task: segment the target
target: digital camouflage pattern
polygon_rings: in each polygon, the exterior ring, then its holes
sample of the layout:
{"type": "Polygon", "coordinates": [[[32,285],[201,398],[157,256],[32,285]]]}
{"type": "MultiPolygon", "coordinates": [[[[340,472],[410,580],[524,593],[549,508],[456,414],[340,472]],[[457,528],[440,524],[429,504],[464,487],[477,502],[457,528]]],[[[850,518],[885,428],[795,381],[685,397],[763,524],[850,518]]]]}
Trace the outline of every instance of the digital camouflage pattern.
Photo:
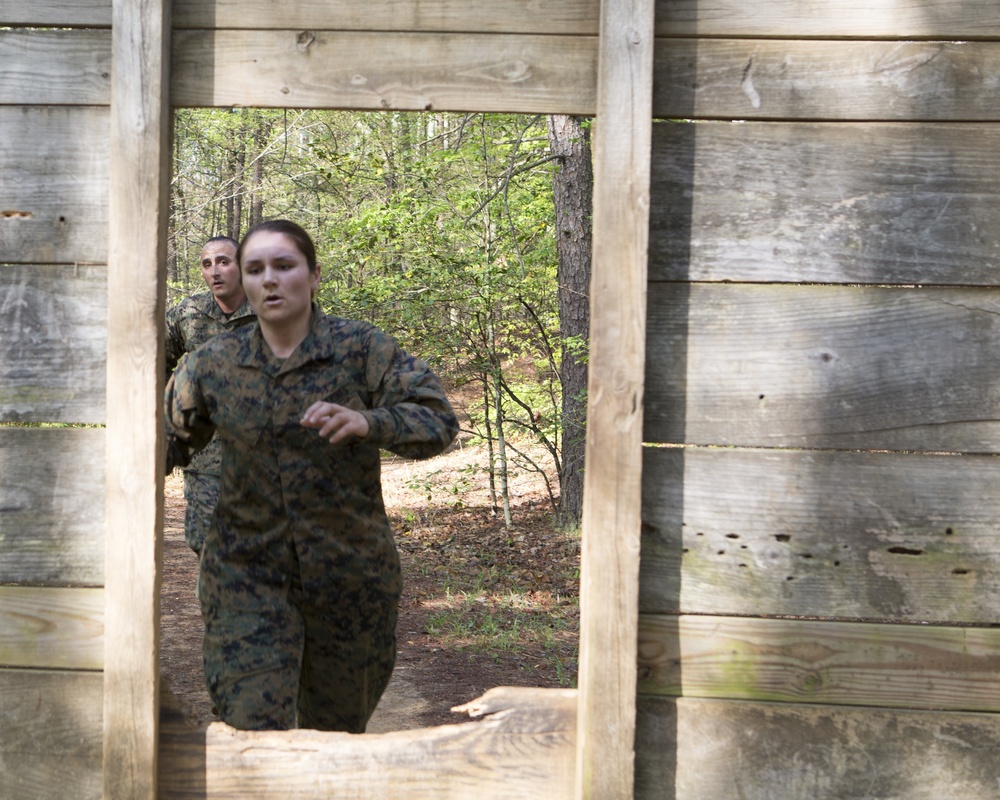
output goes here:
{"type": "Polygon", "coordinates": [[[215,338],[183,361],[167,388],[168,468],[183,463],[217,431],[223,448],[221,497],[201,557],[199,596],[206,625],[205,662],[210,692],[224,722],[246,729],[280,729],[298,726],[361,732],[387,684],[395,661],[395,624],[401,585],[400,565],[381,495],[380,448],[411,458],[426,458],[442,452],[457,436],[457,422],[439,381],[425,363],[403,352],[391,337],[367,324],[324,315],[314,308],[311,332],[287,360],[273,357],[256,324],[215,338]],[[298,423],[307,408],[320,399],[363,412],[371,428],[366,439],[334,446],[298,423]]]}
{"type": "MultiPolygon", "coordinates": [[[[219,499],[220,491],[220,475],[205,472],[184,470],[185,517],[184,522],[185,540],[190,548],[197,554],[201,552],[210,523],[219,499]]],[[[217,440],[213,439],[209,446],[222,450],[217,440]]],[[[221,464],[221,454],[219,460],[221,464]]]]}
{"type": "MultiPolygon", "coordinates": [[[[217,335],[254,321],[256,317],[247,301],[228,317],[221,309],[209,290],[190,295],[168,310],[166,317],[166,376],[168,380],[183,357],[217,335]]],[[[217,440],[213,440],[193,458],[184,471],[185,519],[185,540],[196,553],[200,552],[212,514],[218,499],[221,470],[221,446],[217,440]]]]}
{"type": "MultiPolygon", "coordinates": [[[[208,290],[189,295],[167,311],[165,343],[166,361],[166,379],[170,378],[184,355],[193,351],[215,336],[255,321],[256,317],[248,301],[227,317],[208,290]]],[[[185,471],[206,473],[217,476],[221,474],[221,447],[216,443],[212,443],[193,458],[185,471]]]]}

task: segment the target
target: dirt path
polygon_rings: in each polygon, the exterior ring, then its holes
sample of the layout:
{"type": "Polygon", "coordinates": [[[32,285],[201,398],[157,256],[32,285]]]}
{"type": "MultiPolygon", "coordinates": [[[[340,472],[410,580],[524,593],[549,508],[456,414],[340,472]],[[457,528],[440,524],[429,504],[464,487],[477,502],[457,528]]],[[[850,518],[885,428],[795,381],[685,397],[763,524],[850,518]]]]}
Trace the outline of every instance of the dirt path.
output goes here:
{"type": "MultiPolygon", "coordinates": [[[[467,717],[451,712],[452,707],[475,699],[494,686],[561,686],[557,673],[543,665],[544,659],[531,642],[525,642],[525,650],[490,654],[463,645],[440,633],[429,634],[428,617],[443,601],[439,575],[452,575],[455,585],[461,587],[463,578],[454,576],[455,571],[475,572],[490,555],[486,550],[504,550],[496,555],[509,559],[521,549],[530,562],[523,571],[534,569],[537,561],[553,561],[526,531],[515,535],[517,542],[506,532],[497,534],[466,514],[446,523],[459,529],[422,531],[417,525],[401,531],[400,549],[404,572],[404,592],[400,607],[397,664],[389,687],[369,725],[369,732],[379,733],[467,721],[467,717]],[[471,550],[462,550],[461,538],[492,537],[467,543],[471,550]]],[[[161,608],[161,674],[193,723],[206,724],[214,720],[204,682],[201,657],[202,624],[195,592],[197,561],[183,539],[183,479],[177,472],[166,480],[161,608]]],[[[387,507],[398,507],[399,502],[419,502],[426,499],[409,497],[409,491],[426,492],[427,479],[415,475],[409,463],[388,464],[384,477],[387,507]]],[[[463,464],[443,461],[424,468],[438,480],[447,469],[460,470],[463,464]]],[[[538,539],[553,538],[543,529],[538,539]]]]}

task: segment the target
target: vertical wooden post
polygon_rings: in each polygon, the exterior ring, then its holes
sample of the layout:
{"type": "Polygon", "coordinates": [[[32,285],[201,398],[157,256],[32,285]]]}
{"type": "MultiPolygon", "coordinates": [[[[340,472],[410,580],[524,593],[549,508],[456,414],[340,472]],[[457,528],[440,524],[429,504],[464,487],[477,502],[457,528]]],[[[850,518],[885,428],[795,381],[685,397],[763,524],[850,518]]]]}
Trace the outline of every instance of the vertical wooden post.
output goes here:
{"type": "Polygon", "coordinates": [[[601,0],[596,128],[594,138],[595,175],[587,434],[584,489],[581,594],[581,624],[576,797],[603,800],[633,797],[641,479],[642,417],[645,347],[645,310],[652,110],[653,0],[601,0]]]}
{"type": "Polygon", "coordinates": [[[168,74],[169,0],[114,0],[112,16],[111,153],[109,209],[106,537],[105,552],[104,797],[120,800],[155,797],[158,727],[158,614],[163,472],[162,431],[164,272],[168,212],[170,107],[168,74]]]}

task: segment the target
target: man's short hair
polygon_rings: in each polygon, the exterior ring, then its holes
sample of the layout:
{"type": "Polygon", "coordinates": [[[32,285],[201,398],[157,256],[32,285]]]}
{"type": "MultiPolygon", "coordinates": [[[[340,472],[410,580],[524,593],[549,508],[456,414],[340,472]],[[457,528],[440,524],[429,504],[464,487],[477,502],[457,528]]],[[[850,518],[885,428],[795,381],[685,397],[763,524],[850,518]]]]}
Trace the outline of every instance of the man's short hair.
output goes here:
{"type": "Polygon", "coordinates": [[[239,242],[235,239],[229,236],[221,235],[210,237],[205,243],[205,245],[214,242],[226,242],[231,244],[235,251],[239,246],[239,242]]]}

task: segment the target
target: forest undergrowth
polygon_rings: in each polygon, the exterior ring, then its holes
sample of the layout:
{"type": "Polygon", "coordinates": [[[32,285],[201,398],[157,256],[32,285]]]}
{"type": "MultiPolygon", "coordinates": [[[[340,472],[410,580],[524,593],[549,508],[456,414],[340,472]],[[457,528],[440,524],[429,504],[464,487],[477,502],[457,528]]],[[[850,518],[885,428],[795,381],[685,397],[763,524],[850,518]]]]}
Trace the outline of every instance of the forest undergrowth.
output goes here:
{"type": "Polygon", "coordinates": [[[485,656],[496,664],[524,672],[522,685],[575,687],[579,628],[580,533],[559,529],[543,479],[529,470],[514,470],[508,478],[513,524],[507,528],[502,512],[494,509],[490,494],[485,448],[464,437],[449,452],[428,461],[414,462],[389,457],[383,464],[383,493],[403,565],[405,584],[404,603],[417,604],[427,612],[423,631],[443,649],[473,657],[485,656]]]}

